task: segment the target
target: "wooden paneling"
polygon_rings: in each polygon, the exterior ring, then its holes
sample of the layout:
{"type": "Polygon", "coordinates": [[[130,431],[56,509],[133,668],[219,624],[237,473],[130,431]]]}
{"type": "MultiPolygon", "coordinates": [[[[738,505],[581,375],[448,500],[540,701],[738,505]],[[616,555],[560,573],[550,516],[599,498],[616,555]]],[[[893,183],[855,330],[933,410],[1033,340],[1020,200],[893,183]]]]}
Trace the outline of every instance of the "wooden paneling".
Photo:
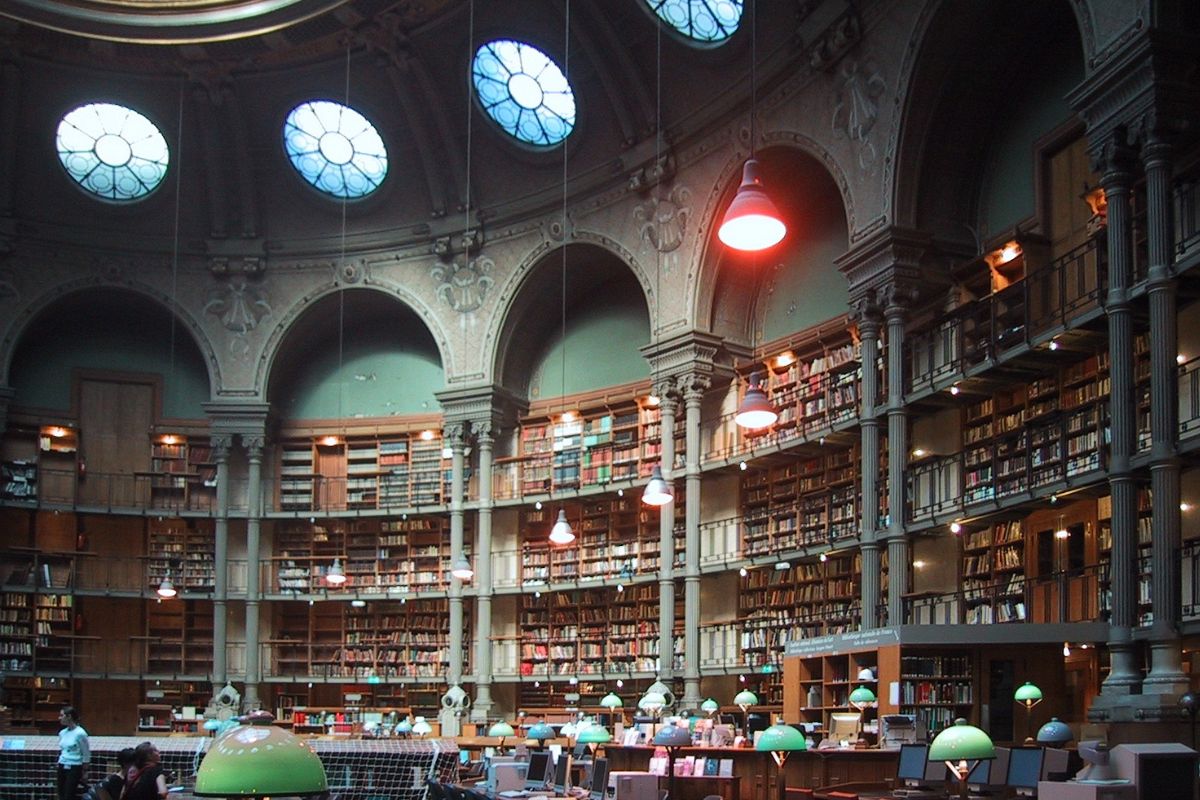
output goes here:
{"type": "Polygon", "coordinates": [[[151,383],[109,381],[89,378],[79,381],[81,450],[80,457],[86,460],[89,476],[100,479],[80,481],[79,496],[81,501],[123,505],[146,504],[148,496],[148,487],[133,483],[132,476],[135,472],[147,472],[150,468],[150,431],[154,418],[155,386],[151,383]],[[107,480],[100,476],[130,476],[130,479],[107,480]]]}
{"type": "Polygon", "coordinates": [[[50,552],[73,552],[76,548],[76,515],[71,513],[52,511],[38,511],[36,519],[36,545],[40,550],[50,552]]]}
{"type": "Polygon", "coordinates": [[[133,735],[137,725],[137,705],[141,699],[140,684],[135,681],[115,681],[78,679],[76,694],[82,725],[90,735],[133,735]]]}

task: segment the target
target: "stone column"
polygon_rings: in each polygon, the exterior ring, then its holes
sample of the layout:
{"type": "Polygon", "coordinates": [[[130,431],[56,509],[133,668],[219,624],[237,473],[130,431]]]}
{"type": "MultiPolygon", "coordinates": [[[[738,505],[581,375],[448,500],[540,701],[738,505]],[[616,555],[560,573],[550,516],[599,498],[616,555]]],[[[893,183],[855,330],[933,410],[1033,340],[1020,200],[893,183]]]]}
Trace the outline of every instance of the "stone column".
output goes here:
{"type": "MultiPolygon", "coordinates": [[[[886,321],[888,453],[888,495],[889,521],[887,537],[889,564],[889,584],[887,604],[888,624],[892,626],[904,624],[903,611],[903,600],[908,591],[909,544],[905,532],[906,477],[908,457],[908,417],[904,402],[904,354],[903,350],[908,298],[899,288],[894,287],[888,295],[884,312],[886,321]]],[[[868,471],[864,461],[863,473],[868,471]]]]}
{"type": "MultiPolygon", "coordinates": [[[[451,451],[451,495],[449,501],[450,533],[450,565],[464,555],[464,477],[465,423],[454,423],[446,426],[443,432],[443,440],[451,451]]],[[[447,683],[452,691],[457,688],[461,691],[464,655],[463,634],[464,630],[463,587],[460,580],[451,576],[448,582],[449,628],[447,683]]],[[[458,735],[460,726],[459,708],[448,707],[444,702],[440,717],[442,735],[458,735]]]]}
{"type": "Polygon", "coordinates": [[[258,683],[261,679],[259,651],[260,564],[262,502],[262,462],[265,440],[264,436],[252,436],[242,435],[242,442],[246,449],[248,460],[247,492],[248,504],[246,528],[246,606],[245,629],[246,641],[245,664],[246,672],[243,705],[246,710],[258,710],[261,706],[258,683]]]}
{"type": "Polygon", "coordinates": [[[1152,567],[1152,607],[1151,668],[1143,683],[1143,694],[1179,695],[1189,690],[1189,681],[1182,668],[1179,627],[1181,575],[1178,553],[1181,542],[1180,498],[1180,464],[1176,444],[1178,432],[1178,407],[1176,289],[1172,267],[1171,171],[1171,146],[1153,134],[1143,150],[1146,182],[1147,225],[1149,265],[1148,284],[1151,373],[1151,395],[1152,567]]]}
{"type": "Polygon", "coordinates": [[[1134,389],[1132,319],[1129,292],[1133,266],[1130,199],[1132,178],[1129,168],[1130,154],[1117,134],[1104,146],[1102,184],[1107,198],[1108,293],[1105,302],[1108,320],[1111,394],[1110,401],[1110,428],[1111,434],[1109,480],[1112,499],[1112,546],[1110,572],[1112,603],[1108,645],[1111,657],[1110,673],[1103,683],[1102,695],[1123,695],[1135,693],[1141,680],[1132,635],[1136,610],[1136,546],[1137,490],[1131,460],[1135,447],[1136,427],[1134,389]]]}
{"type": "Polygon", "coordinates": [[[491,610],[493,589],[492,564],[492,465],[494,442],[492,435],[492,422],[473,423],[478,455],[478,496],[477,551],[474,559],[476,575],[476,631],[474,672],[476,677],[476,693],[471,712],[471,721],[478,723],[487,722],[493,704],[491,696],[492,671],[491,610]]]}
{"type": "Polygon", "coordinates": [[[216,465],[216,502],[214,526],[214,578],[213,601],[213,656],[212,679],[214,696],[222,689],[228,680],[227,657],[228,549],[229,515],[229,487],[230,479],[229,458],[233,437],[229,434],[217,434],[210,437],[213,461],[216,465]]]}
{"type": "Polygon", "coordinates": [[[860,546],[862,555],[861,596],[862,615],[861,628],[868,629],[878,627],[881,596],[881,560],[879,544],[876,537],[879,523],[878,509],[879,422],[875,410],[878,400],[878,376],[876,366],[879,354],[880,318],[872,296],[862,299],[855,304],[855,318],[859,331],[861,345],[860,360],[862,366],[860,423],[861,441],[861,459],[860,482],[862,503],[861,514],[860,546]]]}
{"type": "MultiPolygon", "coordinates": [[[[659,678],[669,685],[674,674],[673,652],[675,611],[674,596],[674,499],[656,510],[648,505],[642,508],[659,514],[660,567],[659,572],[660,603],[659,626],[659,678]]],[[[678,402],[668,381],[653,388],[660,399],[661,427],[661,468],[664,480],[669,484],[673,484],[671,470],[674,459],[674,426],[678,402]]]]}
{"type": "Polygon", "coordinates": [[[684,692],[681,709],[698,709],[703,700],[700,693],[700,655],[699,632],[701,621],[700,567],[701,479],[701,414],[703,397],[712,383],[707,377],[687,376],[679,380],[685,407],[685,478],[686,482],[685,505],[686,530],[684,575],[685,585],[684,692]]]}

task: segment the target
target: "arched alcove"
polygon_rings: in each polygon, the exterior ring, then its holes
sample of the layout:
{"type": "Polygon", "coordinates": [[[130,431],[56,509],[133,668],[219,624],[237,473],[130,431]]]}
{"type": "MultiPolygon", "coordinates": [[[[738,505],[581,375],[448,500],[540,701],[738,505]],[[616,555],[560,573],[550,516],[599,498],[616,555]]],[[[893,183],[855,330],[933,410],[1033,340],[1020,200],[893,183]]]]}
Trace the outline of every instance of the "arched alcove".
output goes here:
{"type": "MultiPolygon", "coordinates": [[[[732,341],[753,345],[777,339],[827,320],[847,310],[848,294],[845,280],[833,263],[848,248],[848,229],[844,203],[833,177],[818,159],[798,149],[777,147],[764,150],[757,155],[768,192],[788,225],[788,235],[779,245],[761,253],[744,253],[714,244],[717,262],[709,324],[712,331],[732,341]]],[[[728,199],[718,206],[722,214],[728,205],[728,199]]],[[[728,189],[730,199],[736,186],[728,189]]]]}
{"type": "Polygon", "coordinates": [[[73,376],[77,370],[100,370],[112,373],[137,373],[156,376],[162,382],[159,400],[162,416],[175,419],[204,419],[203,403],[211,398],[210,378],[202,352],[186,326],[159,303],[145,295],[127,289],[91,288],[66,294],[41,310],[25,329],[15,349],[9,371],[9,381],[15,392],[15,406],[66,412],[74,407],[73,376]]]}
{"type": "Polygon", "coordinates": [[[271,367],[267,396],[277,417],[286,420],[345,419],[433,413],[440,409],[434,394],[445,386],[444,372],[437,344],[422,320],[412,309],[388,294],[368,289],[352,289],[326,295],[301,314],[283,337],[271,367]]]}
{"type": "Polygon", "coordinates": [[[646,298],[635,275],[617,256],[597,246],[575,244],[566,247],[566,293],[563,289],[563,250],[550,251],[530,269],[506,313],[498,351],[501,359],[496,372],[503,386],[533,401],[635,381],[648,377],[649,366],[639,349],[650,341],[650,322],[646,298]]]}

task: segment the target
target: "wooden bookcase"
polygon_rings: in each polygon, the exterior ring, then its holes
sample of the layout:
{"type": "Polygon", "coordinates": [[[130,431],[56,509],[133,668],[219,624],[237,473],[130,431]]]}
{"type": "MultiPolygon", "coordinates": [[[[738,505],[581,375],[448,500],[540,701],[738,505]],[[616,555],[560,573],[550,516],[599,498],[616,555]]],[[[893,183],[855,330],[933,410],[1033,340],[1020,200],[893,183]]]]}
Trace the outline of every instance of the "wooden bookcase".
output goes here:
{"type": "Polygon", "coordinates": [[[961,584],[965,609],[965,622],[969,624],[986,624],[1023,621],[1028,617],[1025,602],[1025,544],[1021,519],[994,523],[982,528],[964,531],[962,542],[961,584]]]}
{"type": "Polygon", "coordinates": [[[206,593],[212,591],[215,583],[215,530],[211,519],[149,518],[147,525],[147,589],[156,590],[169,571],[174,586],[180,593],[206,593]]]}
{"type": "MultiPolygon", "coordinates": [[[[439,678],[443,676],[449,660],[449,607],[446,599],[421,599],[409,601],[371,601],[360,609],[341,603],[304,603],[281,601],[274,603],[273,632],[268,642],[272,655],[272,671],[275,676],[301,678],[316,676],[330,678],[364,679],[404,677],[439,678]]],[[[471,630],[469,615],[465,615],[464,630],[471,630]]]]}
{"type": "MultiPolygon", "coordinates": [[[[278,522],[272,561],[272,585],[278,593],[313,593],[330,589],[324,578],[335,558],[340,560],[347,579],[342,589],[362,592],[417,591],[439,591],[445,589],[450,558],[449,518],[445,516],[408,515],[398,518],[329,519],[314,523],[299,520],[278,522]]],[[[471,527],[467,525],[464,532],[465,543],[471,541],[471,527]]],[[[470,556],[470,547],[464,544],[465,552],[470,556]]],[[[469,514],[464,522],[473,520],[469,514]]]]}
{"type": "Polygon", "coordinates": [[[445,497],[449,461],[442,458],[443,443],[439,432],[427,430],[422,432],[383,434],[368,436],[334,436],[283,440],[277,448],[279,481],[278,506],[283,511],[318,511],[369,510],[440,505],[445,497]]]}
{"type": "Polygon", "coordinates": [[[19,728],[27,728],[49,735],[56,733],[61,727],[58,721],[60,708],[73,703],[70,679],[56,677],[7,675],[3,680],[3,701],[10,708],[12,726],[19,728]]]}
{"type": "Polygon", "coordinates": [[[216,492],[216,465],[212,457],[212,446],[205,439],[174,434],[157,436],[152,442],[149,479],[149,495],[151,508],[171,509],[209,510],[214,507],[216,492]]]}
{"type": "Polygon", "coordinates": [[[860,462],[857,447],[831,448],[829,454],[815,458],[805,458],[765,470],[747,471],[741,477],[742,540],[741,545],[743,557],[777,553],[812,546],[826,546],[856,537],[860,495],[858,481],[860,462]]]}
{"type": "Polygon", "coordinates": [[[211,600],[175,599],[147,606],[145,671],[150,674],[205,676],[211,674],[213,650],[213,606],[211,600]]]}

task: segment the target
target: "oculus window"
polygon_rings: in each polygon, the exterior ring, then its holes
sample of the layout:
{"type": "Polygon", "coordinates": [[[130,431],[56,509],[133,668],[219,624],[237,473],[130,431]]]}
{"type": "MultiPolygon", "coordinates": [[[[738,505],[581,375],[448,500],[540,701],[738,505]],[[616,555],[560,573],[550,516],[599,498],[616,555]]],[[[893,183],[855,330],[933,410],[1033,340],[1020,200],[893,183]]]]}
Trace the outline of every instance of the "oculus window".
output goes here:
{"type": "Polygon", "coordinates": [[[494,40],[478,48],[473,61],[473,80],[479,102],[490,117],[507,133],[522,142],[537,147],[550,147],[558,144],[568,137],[575,126],[576,110],[574,94],[565,76],[556,63],[534,46],[511,40],[494,40]]]}
{"type": "Polygon", "coordinates": [[[142,114],[123,106],[107,103],[91,103],[76,108],[65,114],[58,125],[56,143],[59,159],[69,176],[86,192],[106,200],[121,202],[136,201],[150,194],[163,182],[169,163],[169,147],[159,129],[142,114]]]}
{"type": "Polygon", "coordinates": [[[304,179],[318,190],[336,198],[353,199],[364,197],[377,189],[386,177],[388,164],[386,148],[374,125],[355,109],[332,101],[316,100],[302,103],[294,108],[286,118],[283,135],[286,154],[293,166],[304,179]]]}
{"type": "Polygon", "coordinates": [[[654,14],[681,34],[695,42],[712,45],[723,43],[735,33],[739,26],[743,12],[743,0],[645,0],[654,14]]]}

